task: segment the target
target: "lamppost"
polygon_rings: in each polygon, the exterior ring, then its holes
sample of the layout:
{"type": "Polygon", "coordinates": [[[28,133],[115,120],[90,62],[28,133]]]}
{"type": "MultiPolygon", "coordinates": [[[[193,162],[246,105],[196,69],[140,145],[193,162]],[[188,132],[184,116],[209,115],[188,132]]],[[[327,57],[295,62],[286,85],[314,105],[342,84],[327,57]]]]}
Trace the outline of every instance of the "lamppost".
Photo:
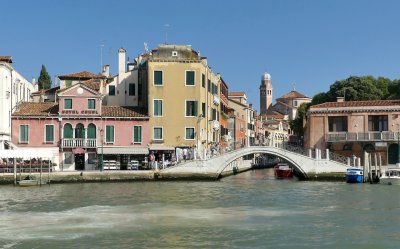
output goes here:
{"type": "Polygon", "coordinates": [[[398,153],[398,157],[396,166],[399,167],[400,167],[400,124],[397,124],[397,137],[398,153]]]}
{"type": "Polygon", "coordinates": [[[100,171],[103,171],[103,139],[104,131],[101,127],[100,131],[101,141],[101,151],[100,162],[100,166],[99,164],[100,171]]]}

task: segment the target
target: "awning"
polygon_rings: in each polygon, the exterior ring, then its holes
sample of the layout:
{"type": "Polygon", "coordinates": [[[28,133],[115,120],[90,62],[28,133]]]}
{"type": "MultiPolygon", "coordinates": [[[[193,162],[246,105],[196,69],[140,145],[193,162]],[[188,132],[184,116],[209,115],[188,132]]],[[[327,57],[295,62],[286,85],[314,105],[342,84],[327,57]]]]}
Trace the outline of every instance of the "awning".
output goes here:
{"type": "Polygon", "coordinates": [[[151,145],[150,148],[150,150],[165,150],[174,151],[175,149],[175,147],[168,146],[156,145],[151,145]]]}
{"type": "Polygon", "coordinates": [[[97,153],[100,154],[149,154],[149,151],[147,147],[102,147],[98,147],[97,149],[97,153]]]}

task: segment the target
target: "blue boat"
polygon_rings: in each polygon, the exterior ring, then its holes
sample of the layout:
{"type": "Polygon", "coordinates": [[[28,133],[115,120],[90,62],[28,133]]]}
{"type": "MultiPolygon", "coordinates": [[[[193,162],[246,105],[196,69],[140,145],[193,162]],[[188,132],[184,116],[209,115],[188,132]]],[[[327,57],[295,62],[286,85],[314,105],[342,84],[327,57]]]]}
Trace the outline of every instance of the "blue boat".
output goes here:
{"type": "Polygon", "coordinates": [[[347,169],[346,176],[346,182],[349,183],[363,183],[364,177],[363,173],[363,169],[362,168],[350,167],[347,169]]]}

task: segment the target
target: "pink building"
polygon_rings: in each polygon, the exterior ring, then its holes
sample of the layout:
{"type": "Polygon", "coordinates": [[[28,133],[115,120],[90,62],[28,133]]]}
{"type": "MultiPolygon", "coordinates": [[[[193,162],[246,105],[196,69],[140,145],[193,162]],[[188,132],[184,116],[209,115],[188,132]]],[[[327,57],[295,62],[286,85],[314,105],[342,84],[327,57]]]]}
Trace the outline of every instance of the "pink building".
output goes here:
{"type": "Polygon", "coordinates": [[[101,106],[103,96],[99,92],[85,84],[79,83],[70,87],[57,91],[58,102],[32,103],[22,103],[19,108],[12,116],[12,140],[18,147],[33,148],[58,148],[59,154],[56,170],[96,170],[103,165],[105,169],[128,169],[132,161],[145,162],[148,154],[149,134],[149,118],[146,110],[135,107],[111,106],[101,106]]]}

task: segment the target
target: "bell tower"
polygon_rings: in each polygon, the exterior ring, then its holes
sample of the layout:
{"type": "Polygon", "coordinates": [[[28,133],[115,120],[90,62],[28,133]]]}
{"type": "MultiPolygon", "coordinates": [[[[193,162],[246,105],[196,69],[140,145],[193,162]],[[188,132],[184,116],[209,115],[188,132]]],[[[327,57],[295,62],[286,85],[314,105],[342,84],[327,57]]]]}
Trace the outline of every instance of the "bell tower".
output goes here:
{"type": "Polygon", "coordinates": [[[272,90],[273,90],[271,82],[271,77],[269,73],[265,72],[262,76],[261,78],[260,93],[260,113],[261,115],[265,115],[266,114],[268,109],[271,107],[272,103],[272,90]]]}

